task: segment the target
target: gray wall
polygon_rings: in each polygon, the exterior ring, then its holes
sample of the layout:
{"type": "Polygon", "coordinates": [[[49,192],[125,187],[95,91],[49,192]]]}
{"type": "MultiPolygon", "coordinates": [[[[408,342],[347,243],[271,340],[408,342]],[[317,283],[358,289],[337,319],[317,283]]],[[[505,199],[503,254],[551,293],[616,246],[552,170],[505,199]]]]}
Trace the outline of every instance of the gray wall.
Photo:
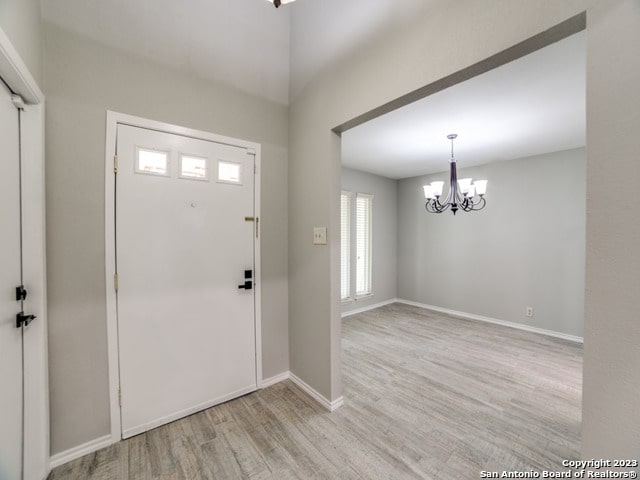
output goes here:
{"type": "Polygon", "coordinates": [[[588,43],[587,66],[587,225],[585,333],[582,434],[583,444],[582,458],[638,458],[640,450],[640,417],[638,408],[640,396],[640,247],[640,215],[637,207],[637,186],[640,179],[640,88],[640,57],[637,52],[640,41],[640,3],[636,0],[590,1],[587,19],[588,43]]]}
{"type": "MultiPolygon", "coordinates": [[[[343,167],[342,172],[342,189],[356,193],[365,193],[374,195],[373,204],[372,229],[372,288],[373,296],[354,300],[342,304],[342,313],[344,313],[396,298],[396,294],[397,214],[397,181],[388,178],[343,167]]],[[[355,215],[353,210],[351,219],[352,245],[352,252],[355,252],[355,215]]],[[[355,255],[352,254],[352,285],[355,286],[355,255]]],[[[356,207],[354,199],[352,207],[356,207]]]]}
{"type": "MultiPolygon", "coordinates": [[[[329,399],[341,396],[340,357],[340,307],[339,242],[340,142],[330,129],[376,107],[473,64],[545,30],[586,9],[588,26],[587,77],[587,212],[583,454],[587,458],[636,456],[640,448],[640,420],[637,414],[637,400],[640,396],[640,376],[636,372],[640,361],[640,323],[636,314],[640,309],[637,274],[640,269],[640,223],[633,208],[638,176],[637,153],[640,149],[638,106],[640,102],[640,59],[634,47],[640,43],[640,6],[636,0],[569,0],[561,2],[496,0],[481,2],[435,0],[423,3],[423,11],[412,16],[412,20],[367,40],[358,49],[345,50],[341,58],[316,74],[292,99],[290,118],[289,161],[289,268],[290,354],[291,370],[329,399]],[[329,246],[314,249],[310,241],[313,224],[329,226],[329,246]]],[[[340,0],[294,3],[291,45],[299,45],[321,10],[332,10],[336,21],[346,21],[340,0]]],[[[309,54],[301,47],[291,61],[309,54]]]]}
{"type": "Polygon", "coordinates": [[[583,336],[584,304],[584,269],[586,205],[586,152],[583,148],[515,160],[498,162],[478,167],[459,169],[459,178],[489,179],[486,209],[469,213],[460,212],[454,217],[449,211],[439,215],[426,213],[422,186],[436,180],[448,180],[448,172],[399,181],[398,222],[398,297],[426,304],[518,323],[577,336],[583,336]],[[534,306],[534,318],[526,318],[526,306],[534,306]]]}
{"type": "Polygon", "coordinates": [[[40,24],[40,0],[0,0],[0,27],[8,37],[39,86],[42,87],[42,40],[40,24]]]}
{"type": "Polygon", "coordinates": [[[49,25],[45,25],[45,89],[47,96],[46,130],[47,182],[47,238],[50,338],[51,436],[52,453],[60,452],[109,433],[108,380],[105,298],[104,180],[106,109],[112,110],[262,143],[262,181],[263,367],[265,378],[288,370],[287,253],[287,108],[212,82],[165,68],[74,36],[49,25]]]}

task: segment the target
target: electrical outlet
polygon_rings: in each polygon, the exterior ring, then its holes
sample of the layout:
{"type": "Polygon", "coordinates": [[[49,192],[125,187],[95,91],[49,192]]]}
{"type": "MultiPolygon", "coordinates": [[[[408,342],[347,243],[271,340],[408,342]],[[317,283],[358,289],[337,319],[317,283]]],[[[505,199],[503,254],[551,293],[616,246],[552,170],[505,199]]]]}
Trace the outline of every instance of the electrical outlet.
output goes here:
{"type": "Polygon", "coordinates": [[[527,307],[526,310],[526,316],[530,318],[534,316],[534,311],[533,307],[527,307]]]}

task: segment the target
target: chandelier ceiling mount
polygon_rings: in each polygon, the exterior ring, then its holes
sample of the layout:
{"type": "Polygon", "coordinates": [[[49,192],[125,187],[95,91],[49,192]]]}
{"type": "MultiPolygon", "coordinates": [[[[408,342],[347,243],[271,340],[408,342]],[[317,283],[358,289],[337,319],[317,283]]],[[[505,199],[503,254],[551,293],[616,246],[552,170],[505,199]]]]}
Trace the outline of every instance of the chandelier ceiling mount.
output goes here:
{"type": "Polygon", "coordinates": [[[296,0],[267,0],[274,4],[275,7],[278,8],[282,5],[285,4],[292,2],[296,0]]]}

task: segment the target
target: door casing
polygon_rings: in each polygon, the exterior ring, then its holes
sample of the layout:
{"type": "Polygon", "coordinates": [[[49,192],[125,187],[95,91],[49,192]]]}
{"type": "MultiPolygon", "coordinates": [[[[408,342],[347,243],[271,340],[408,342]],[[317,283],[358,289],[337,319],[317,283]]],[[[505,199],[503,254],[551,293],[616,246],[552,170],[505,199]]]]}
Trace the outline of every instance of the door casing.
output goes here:
{"type": "MultiPolygon", "coordinates": [[[[249,149],[255,152],[254,213],[256,218],[260,219],[260,193],[261,153],[260,144],[152,120],[107,110],[105,158],[105,248],[106,298],[106,307],[108,346],[109,392],[111,436],[111,444],[120,441],[122,431],[119,396],[119,364],[116,291],[114,287],[115,265],[115,193],[114,160],[118,124],[127,125],[200,139],[249,149]]],[[[257,389],[262,388],[262,342],[261,319],[261,287],[260,248],[261,236],[260,232],[254,242],[255,316],[257,389]]]]}

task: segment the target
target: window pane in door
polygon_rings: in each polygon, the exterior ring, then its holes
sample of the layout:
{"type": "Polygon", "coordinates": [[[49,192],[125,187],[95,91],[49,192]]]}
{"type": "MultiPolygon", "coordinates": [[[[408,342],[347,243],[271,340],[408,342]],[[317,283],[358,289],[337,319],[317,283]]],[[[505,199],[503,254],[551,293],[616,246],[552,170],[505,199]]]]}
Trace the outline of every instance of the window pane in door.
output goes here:
{"type": "Polygon", "coordinates": [[[168,175],[168,152],[139,148],[137,148],[136,172],[160,175],[168,175]]]}
{"type": "Polygon", "coordinates": [[[241,165],[237,163],[218,161],[218,182],[224,183],[241,184],[241,165]]]}
{"type": "Polygon", "coordinates": [[[180,177],[185,178],[205,180],[208,178],[207,158],[181,155],[180,160],[180,177]]]}

